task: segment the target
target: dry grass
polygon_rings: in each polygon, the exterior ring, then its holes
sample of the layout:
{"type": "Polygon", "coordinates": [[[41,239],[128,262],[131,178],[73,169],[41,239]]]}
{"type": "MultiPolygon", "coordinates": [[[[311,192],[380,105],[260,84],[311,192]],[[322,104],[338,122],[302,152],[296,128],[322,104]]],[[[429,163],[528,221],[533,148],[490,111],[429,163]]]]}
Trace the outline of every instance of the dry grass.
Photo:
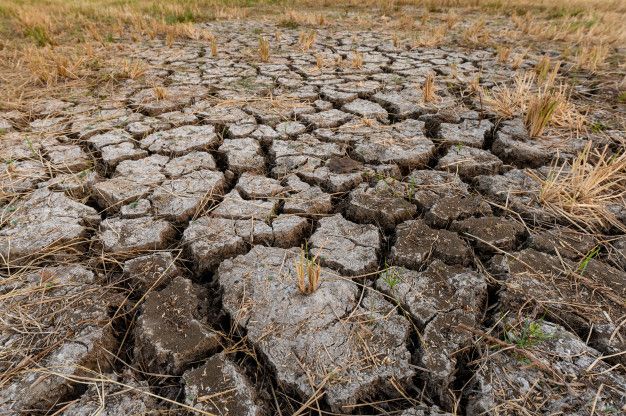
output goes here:
{"type": "Polygon", "coordinates": [[[269,61],[270,53],[270,45],[269,40],[262,36],[259,39],[258,51],[260,60],[263,62],[267,62],[269,61]]]}
{"type": "Polygon", "coordinates": [[[516,77],[512,86],[506,85],[500,85],[493,88],[489,93],[484,92],[484,102],[502,118],[510,118],[519,113],[519,110],[525,107],[525,104],[532,90],[534,81],[534,74],[526,73],[516,77]]]}
{"type": "Polygon", "coordinates": [[[218,51],[218,49],[217,40],[215,36],[213,36],[210,41],[210,45],[211,55],[213,57],[217,57],[218,51]]]}
{"type": "Polygon", "coordinates": [[[416,47],[436,47],[442,45],[446,40],[446,35],[448,32],[447,26],[441,25],[434,28],[430,28],[427,30],[423,30],[417,39],[415,40],[414,45],[416,47]]]}
{"type": "Polygon", "coordinates": [[[321,267],[318,261],[317,256],[313,258],[309,258],[305,249],[301,248],[300,254],[295,265],[296,269],[297,285],[298,289],[302,294],[307,295],[315,292],[319,286],[320,282],[321,267]]]}
{"type": "Polygon", "coordinates": [[[325,61],[323,56],[320,54],[316,54],[315,56],[316,64],[316,68],[321,70],[325,65],[325,61]]]}
{"type": "Polygon", "coordinates": [[[538,85],[537,75],[532,71],[517,75],[512,85],[503,84],[495,87],[488,92],[481,89],[482,99],[486,106],[496,113],[500,118],[509,119],[523,113],[531,137],[536,137],[542,133],[549,124],[571,133],[579,134],[585,131],[585,127],[587,122],[586,115],[578,111],[575,105],[571,102],[567,88],[562,85],[556,85],[556,80],[560,63],[557,62],[542,84],[538,85]]]}
{"type": "Polygon", "coordinates": [[[539,198],[544,207],[559,217],[584,230],[594,232],[602,232],[611,226],[618,229],[622,232],[626,232],[626,227],[616,216],[614,208],[626,206],[626,153],[622,152],[617,154],[611,153],[607,147],[600,150],[594,149],[590,142],[581,153],[570,163],[554,164],[546,178],[535,176],[542,183],[539,198]]]}
{"type": "Polygon", "coordinates": [[[481,18],[470,25],[462,34],[462,39],[464,44],[474,47],[479,45],[483,47],[487,45],[491,37],[490,33],[486,26],[486,21],[481,18]]]}
{"type": "Polygon", "coordinates": [[[580,48],[576,56],[576,64],[579,68],[593,72],[597,72],[604,64],[609,54],[609,46],[606,44],[601,44],[597,45],[585,45],[580,48]]]}
{"type": "Polygon", "coordinates": [[[505,63],[509,60],[511,53],[511,48],[508,46],[502,45],[498,45],[496,51],[497,61],[501,63],[505,63]]]}
{"type": "Polygon", "coordinates": [[[528,52],[527,50],[521,53],[517,53],[512,56],[511,63],[511,68],[515,70],[517,70],[522,64],[528,52]]]}
{"type": "Polygon", "coordinates": [[[358,69],[362,68],[364,63],[363,59],[363,55],[361,52],[355,51],[352,54],[351,65],[353,68],[358,69]]]}
{"type": "Polygon", "coordinates": [[[153,89],[154,95],[157,101],[163,100],[167,98],[168,94],[166,89],[164,87],[160,86],[154,86],[153,89]]]}
{"type": "Polygon", "coordinates": [[[299,43],[300,49],[304,52],[308,51],[313,45],[315,42],[317,34],[315,31],[311,30],[312,31],[305,32],[301,32],[299,36],[299,43]]]}
{"type": "Polygon", "coordinates": [[[142,61],[134,60],[124,59],[119,66],[115,67],[119,69],[116,72],[116,77],[120,79],[129,79],[134,80],[142,77],[145,73],[147,69],[147,65],[142,61]]]}
{"type": "MultiPolygon", "coordinates": [[[[493,18],[503,15],[515,28],[506,27],[502,33],[510,33],[508,40],[527,45],[529,39],[565,42],[575,46],[574,63],[581,69],[597,72],[605,69],[616,47],[626,39],[626,30],[621,22],[626,11],[626,2],[618,0],[559,0],[548,3],[543,0],[525,0],[518,2],[495,2],[488,0],[405,0],[390,2],[382,0],[350,0],[332,4],[319,0],[254,0],[169,0],[165,2],[142,0],[121,3],[116,0],[77,0],[70,2],[62,0],[28,0],[21,2],[0,0],[0,64],[0,78],[12,84],[2,92],[3,101],[11,101],[26,94],[35,94],[35,84],[48,86],[63,85],[69,81],[97,82],[102,75],[93,70],[98,63],[124,51],[118,47],[128,42],[141,42],[147,39],[162,39],[173,48],[179,39],[206,40],[211,42],[211,55],[216,52],[215,37],[194,23],[203,21],[245,18],[249,16],[269,16],[288,29],[326,26],[330,19],[342,20],[352,26],[370,29],[387,19],[389,26],[407,38],[417,33],[413,47],[431,47],[443,45],[453,40],[471,47],[480,47],[496,35],[489,32],[493,18]],[[57,59],[46,58],[40,59],[48,64],[40,65],[29,47],[54,49],[57,59]],[[81,63],[84,49],[89,44],[97,55],[81,63]],[[348,10],[355,13],[353,18],[344,14],[348,10]],[[514,36],[510,30],[516,31],[521,37],[514,36]],[[469,22],[464,26],[460,25],[461,20],[469,22]],[[33,65],[23,65],[31,60],[33,65]],[[18,70],[20,75],[12,77],[18,70]]],[[[518,68],[523,58],[517,54],[509,56],[502,48],[498,59],[510,62],[512,68],[518,68]]],[[[394,45],[399,46],[400,36],[394,35],[394,45]]]]}
{"type": "Polygon", "coordinates": [[[18,67],[26,67],[37,84],[49,86],[64,80],[75,80],[81,77],[83,73],[86,69],[89,51],[83,48],[84,55],[80,53],[81,51],[62,49],[55,49],[51,47],[40,48],[30,47],[25,52],[21,61],[17,62],[18,67]]]}
{"type": "Polygon", "coordinates": [[[399,34],[394,33],[392,37],[392,43],[395,48],[398,48],[400,45],[400,39],[398,35],[399,34]]]}
{"type": "Polygon", "coordinates": [[[541,94],[531,96],[528,103],[524,121],[529,133],[530,137],[535,138],[541,136],[552,117],[556,109],[560,104],[560,95],[545,91],[541,94]]]}
{"type": "Polygon", "coordinates": [[[543,55],[540,60],[539,60],[535,66],[534,70],[539,80],[541,80],[546,79],[550,70],[551,66],[551,60],[549,56],[547,55],[543,55]]]}
{"type": "Polygon", "coordinates": [[[433,73],[429,73],[426,78],[421,88],[423,100],[425,103],[429,103],[434,102],[439,98],[436,92],[435,77],[433,73]]]}
{"type": "Polygon", "coordinates": [[[112,287],[102,287],[94,285],[83,286],[73,281],[65,275],[48,268],[35,268],[27,265],[3,276],[3,290],[0,294],[3,312],[0,317],[0,331],[11,340],[0,351],[0,386],[7,385],[14,378],[25,372],[39,370],[38,361],[75,336],[76,331],[90,325],[105,327],[110,326],[110,318],[102,318],[91,317],[87,314],[79,320],[75,311],[91,311],[91,307],[108,303],[107,298],[114,299],[112,287]]]}

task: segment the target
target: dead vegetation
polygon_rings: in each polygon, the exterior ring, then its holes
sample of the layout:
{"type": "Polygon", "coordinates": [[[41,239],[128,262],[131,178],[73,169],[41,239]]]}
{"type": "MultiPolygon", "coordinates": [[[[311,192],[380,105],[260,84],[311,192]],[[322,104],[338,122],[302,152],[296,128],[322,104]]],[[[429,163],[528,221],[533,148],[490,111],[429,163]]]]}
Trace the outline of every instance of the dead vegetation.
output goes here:
{"type": "Polygon", "coordinates": [[[295,264],[296,270],[296,281],[298,289],[304,296],[315,292],[319,286],[321,274],[321,266],[318,261],[317,256],[310,258],[307,252],[304,248],[301,248],[299,256],[295,264]]]}
{"type": "MultiPolygon", "coordinates": [[[[563,60],[568,60],[581,70],[596,73],[607,69],[615,46],[626,39],[626,31],[620,23],[620,15],[626,8],[619,0],[603,2],[595,0],[560,1],[549,4],[539,0],[527,0],[515,4],[490,2],[486,0],[466,0],[450,2],[418,1],[385,2],[380,0],[350,1],[319,13],[319,0],[301,0],[289,3],[287,11],[276,12],[285,2],[262,0],[251,5],[243,0],[228,2],[213,0],[172,1],[157,3],[151,0],[143,0],[126,6],[110,0],[95,5],[88,0],[70,3],[54,0],[43,5],[40,0],[18,3],[0,0],[0,20],[3,24],[5,39],[0,55],[4,68],[0,67],[1,76],[13,86],[3,92],[5,102],[13,102],[26,93],[35,94],[34,83],[44,84],[48,87],[72,81],[86,83],[101,79],[99,72],[113,67],[106,63],[118,47],[129,39],[133,42],[160,38],[172,47],[179,38],[208,41],[213,58],[217,53],[217,43],[214,35],[194,23],[210,20],[240,19],[252,14],[276,15],[279,26],[290,29],[301,29],[300,46],[305,52],[315,43],[314,28],[328,25],[329,18],[342,20],[343,7],[348,5],[358,12],[350,24],[371,28],[373,20],[365,15],[381,13],[383,25],[394,25],[393,45],[399,47],[401,35],[413,38],[413,47],[435,47],[460,39],[468,48],[483,47],[491,43],[498,48],[499,62],[509,62],[513,69],[520,67],[525,54],[516,51],[530,38],[534,41],[566,42],[575,47],[567,54],[564,50],[563,60]],[[508,14],[511,28],[506,30],[512,45],[502,46],[501,39],[495,39],[487,19],[475,11],[487,10],[491,15],[508,14]],[[18,68],[22,71],[17,78],[8,76],[18,68]],[[467,24],[459,25],[461,14],[466,18],[467,24]]],[[[359,69],[362,65],[357,55],[351,58],[353,67],[359,69]]],[[[259,57],[264,61],[266,45],[259,44],[259,57]]]]}
{"type": "Polygon", "coordinates": [[[154,86],[153,89],[154,95],[157,101],[163,100],[167,98],[168,94],[166,89],[162,86],[154,86]]]}
{"type": "MultiPolygon", "coordinates": [[[[523,113],[530,137],[540,137],[549,126],[557,128],[553,133],[563,132],[567,134],[577,136],[585,131],[587,122],[585,114],[581,113],[571,101],[567,88],[564,84],[558,84],[557,75],[560,65],[558,61],[551,69],[542,69],[541,73],[545,76],[542,82],[535,72],[527,72],[517,75],[512,84],[502,84],[497,86],[489,91],[480,88],[480,93],[483,101],[499,118],[508,119],[523,113]]],[[[543,64],[550,68],[549,64],[543,64]]]]}
{"type": "Polygon", "coordinates": [[[259,57],[262,62],[266,62],[269,60],[270,54],[270,45],[269,40],[262,36],[259,39],[258,51],[259,57]]]}
{"type": "Polygon", "coordinates": [[[425,103],[430,103],[436,101],[438,97],[436,92],[435,79],[435,74],[429,73],[426,78],[421,88],[422,92],[423,99],[425,103]]]}
{"type": "Polygon", "coordinates": [[[563,218],[575,226],[593,232],[602,232],[613,226],[625,233],[626,229],[616,216],[616,210],[626,205],[626,152],[613,153],[606,147],[597,150],[590,142],[585,148],[573,161],[560,164],[554,164],[545,178],[536,176],[541,183],[541,190],[538,198],[544,206],[559,218],[563,218]]]}
{"type": "Polygon", "coordinates": [[[525,124],[528,130],[530,137],[535,138],[542,135],[546,127],[551,120],[554,113],[560,102],[555,94],[549,92],[545,92],[540,95],[534,96],[531,97],[527,106],[528,107],[525,116],[525,124]]]}
{"type": "Polygon", "coordinates": [[[307,52],[312,47],[315,42],[316,38],[316,34],[317,35],[315,31],[311,30],[312,31],[305,32],[301,32],[299,36],[299,43],[300,47],[303,52],[307,52]]]}
{"type": "Polygon", "coordinates": [[[363,55],[361,52],[355,51],[352,54],[351,62],[351,66],[356,69],[359,69],[363,67],[363,55]]]}

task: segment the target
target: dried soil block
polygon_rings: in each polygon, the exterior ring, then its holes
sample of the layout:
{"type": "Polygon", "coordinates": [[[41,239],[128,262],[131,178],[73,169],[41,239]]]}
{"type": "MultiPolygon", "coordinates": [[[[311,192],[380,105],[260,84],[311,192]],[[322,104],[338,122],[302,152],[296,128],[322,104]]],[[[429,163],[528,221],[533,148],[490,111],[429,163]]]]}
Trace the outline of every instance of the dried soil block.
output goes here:
{"type": "Polygon", "coordinates": [[[207,314],[207,294],[206,289],[193,283],[189,280],[182,277],[176,277],[162,291],[149,293],[142,307],[141,314],[137,321],[134,332],[135,338],[134,354],[136,359],[150,371],[179,375],[192,363],[221,349],[220,335],[211,328],[207,314]]]}

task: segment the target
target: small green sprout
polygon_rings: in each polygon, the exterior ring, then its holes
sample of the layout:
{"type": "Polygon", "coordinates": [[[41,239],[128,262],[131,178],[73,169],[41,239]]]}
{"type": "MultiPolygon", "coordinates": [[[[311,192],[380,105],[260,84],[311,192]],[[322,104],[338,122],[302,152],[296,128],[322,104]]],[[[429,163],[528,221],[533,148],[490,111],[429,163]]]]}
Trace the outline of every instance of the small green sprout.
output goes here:
{"type": "Polygon", "coordinates": [[[381,276],[384,282],[388,285],[391,290],[394,290],[397,285],[401,282],[401,276],[400,272],[397,267],[393,266],[389,266],[385,261],[385,270],[381,271],[381,276]]]}
{"type": "Polygon", "coordinates": [[[515,328],[505,331],[505,340],[514,344],[519,348],[530,348],[544,341],[549,340],[552,336],[544,332],[542,328],[542,320],[535,321],[527,321],[522,325],[521,330],[516,330],[515,328]]]}
{"type": "Polygon", "coordinates": [[[32,142],[28,137],[25,141],[29,149],[33,155],[33,156],[37,156],[37,153],[34,147],[32,142]]]}
{"type": "Polygon", "coordinates": [[[411,201],[414,199],[416,191],[416,181],[414,177],[412,177],[414,176],[410,177],[408,185],[406,189],[407,197],[408,200],[411,201]]]}
{"type": "Polygon", "coordinates": [[[591,127],[591,131],[595,133],[599,133],[607,129],[607,126],[602,123],[603,122],[597,121],[590,126],[591,127]]]}
{"type": "Polygon", "coordinates": [[[601,248],[600,246],[596,246],[586,254],[577,268],[577,272],[582,275],[586,270],[589,264],[589,262],[599,254],[601,248]]]}
{"type": "Polygon", "coordinates": [[[84,179],[91,171],[91,169],[86,169],[78,173],[79,180],[80,179],[84,179]]]}

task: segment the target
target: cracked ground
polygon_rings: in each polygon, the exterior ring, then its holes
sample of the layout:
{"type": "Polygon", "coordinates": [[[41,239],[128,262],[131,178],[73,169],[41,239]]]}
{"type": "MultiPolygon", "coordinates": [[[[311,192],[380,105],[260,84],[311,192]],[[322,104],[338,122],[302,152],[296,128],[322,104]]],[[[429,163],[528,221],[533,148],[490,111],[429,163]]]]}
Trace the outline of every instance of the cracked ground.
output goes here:
{"type": "Polygon", "coordinates": [[[417,39],[397,35],[425,24],[421,8],[379,9],[358,13],[352,10],[302,13],[293,10],[269,19],[240,11],[212,22],[185,23],[181,28],[138,38],[123,29],[109,41],[120,69],[101,64],[87,84],[59,60],[49,74],[44,60],[33,72],[43,92],[24,92],[0,110],[0,415],[141,415],[145,414],[266,415],[613,415],[626,411],[626,168],[623,103],[613,104],[624,48],[617,43],[602,75],[580,57],[562,55],[563,45],[540,41],[523,50],[493,44],[490,35],[534,31],[531,18],[492,16],[485,21],[465,19],[460,11],[431,11],[434,25],[417,39]],[[532,118],[533,110],[545,115],[544,122],[532,118]]]}

